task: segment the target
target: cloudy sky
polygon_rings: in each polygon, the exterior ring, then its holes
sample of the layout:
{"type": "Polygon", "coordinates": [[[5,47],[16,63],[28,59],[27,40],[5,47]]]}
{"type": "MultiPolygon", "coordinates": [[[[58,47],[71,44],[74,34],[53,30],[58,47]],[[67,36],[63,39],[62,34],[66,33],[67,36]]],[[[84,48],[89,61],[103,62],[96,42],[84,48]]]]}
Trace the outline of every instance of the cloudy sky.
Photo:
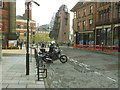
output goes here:
{"type": "MultiPolygon", "coordinates": [[[[67,5],[69,13],[70,13],[70,15],[71,21],[73,17],[73,13],[69,11],[73,8],[72,7],[80,0],[33,0],[40,4],[40,6],[35,5],[37,4],[32,3],[32,19],[36,21],[38,23],[40,24],[38,25],[49,24],[52,17],[53,13],[56,13],[60,6],[63,4],[67,5]]],[[[22,15],[25,11],[25,0],[17,0],[16,5],[17,9],[16,10],[16,14],[18,15],[22,15]]],[[[72,25],[72,21],[71,22],[72,25]]]]}

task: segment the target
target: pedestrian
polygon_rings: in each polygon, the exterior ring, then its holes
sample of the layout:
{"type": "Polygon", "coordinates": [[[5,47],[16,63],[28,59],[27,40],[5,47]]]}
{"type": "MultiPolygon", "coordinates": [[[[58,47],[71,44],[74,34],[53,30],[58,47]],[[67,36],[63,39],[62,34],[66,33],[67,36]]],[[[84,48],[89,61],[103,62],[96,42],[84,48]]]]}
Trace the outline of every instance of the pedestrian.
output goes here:
{"type": "Polygon", "coordinates": [[[70,44],[68,41],[68,46],[69,48],[70,44]]]}
{"type": "Polygon", "coordinates": [[[50,53],[52,53],[54,49],[54,45],[52,44],[51,43],[49,50],[50,53]]]}
{"type": "Polygon", "coordinates": [[[45,48],[43,47],[45,46],[43,42],[41,45],[41,48],[45,48]]]}
{"type": "Polygon", "coordinates": [[[20,44],[20,49],[22,49],[22,41],[20,44]]]}

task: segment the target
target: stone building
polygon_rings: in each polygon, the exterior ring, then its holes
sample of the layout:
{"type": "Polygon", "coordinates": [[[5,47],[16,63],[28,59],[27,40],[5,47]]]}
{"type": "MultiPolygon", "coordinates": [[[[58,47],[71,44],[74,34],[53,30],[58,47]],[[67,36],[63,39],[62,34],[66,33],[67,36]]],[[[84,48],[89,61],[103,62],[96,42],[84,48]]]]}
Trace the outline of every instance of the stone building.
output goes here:
{"type": "Polygon", "coordinates": [[[62,5],[59,9],[55,16],[55,19],[53,29],[53,33],[54,39],[57,41],[55,42],[61,43],[68,42],[69,41],[70,29],[70,14],[68,13],[68,9],[66,5],[62,5]]]}
{"type": "Polygon", "coordinates": [[[0,26],[1,30],[0,28],[0,33],[2,33],[2,34],[0,38],[2,39],[2,48],[4,48],[8,47],[8,41],[11,40],[17,40],[16,29],[16,2],[4,2],[0,0],[0,26]]]}

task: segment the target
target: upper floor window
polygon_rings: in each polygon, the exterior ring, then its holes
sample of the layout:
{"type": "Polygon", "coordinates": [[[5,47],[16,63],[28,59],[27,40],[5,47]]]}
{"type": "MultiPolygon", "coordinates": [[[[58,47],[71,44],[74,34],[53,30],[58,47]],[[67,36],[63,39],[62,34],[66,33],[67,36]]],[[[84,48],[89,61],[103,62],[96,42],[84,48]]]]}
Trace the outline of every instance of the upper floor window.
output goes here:
{"type": "Polygon", "coordinates": [[[24,30],[24,36],[26,36],[26,32],[24,30]]]}
{"type": "Polygon", "coordinates": [[[83,11],[84,17],[86,14],[86,9],[84,9],[83,11]]]}
{"type": "Polygon", "coordinates": [[[20,36],[20,32],[21,31],[17,32],[17,36],[20,36]]]}
{"type": "Polygon", "coordinates": [[[92,19],[89,19],[89,26],[92,27],[92,19]]]}
{"type": "Polygon", "coordinates": [[[33,35],[35,35],[35,32],[33,32],[33,35]]]}
{"type": "Polygon", "coordinates": [[[119,10],[118,12],[119,16],[119,20],[120,18],[120,7],[119,5],[119,10]]]}
{"type": "Polygon", "coordinates": [[[86,21],[83,21],[83,29],[85,29],[86,21]]]}
{"type": "Polygon", "coordinates": [[[20,25],[17,25],[17,28],[20,29],[20,25]]]}
{"type": "Polygon", "coordinates": [[[93,6],[90,6],[90,13],[93,13],[93,6]]]}
{"type": "Polygon", "coordinates": [[[80,17],[80,9],[78,12],[78,17],[80,17]]]}
{"type": "Polygon", "coordinates": [[[79,27],[77,28],[79,31],[80,27],[80,23],[79,21],[77,26],[79,27]]]}
{"type": "Polygon", "coordinates": [[[0,0],[0,8],[3,8],[3,0],[0,0]]]}
{"type": "Polygon", "coordinates": [[[74,12],[74,18],[76,18],[76,12],[74,12]]]}
{"type": "Polygon", "coordinates": [[[24,26],[24,29],[28,28],[26,27],[28,26],[24,26]]]}

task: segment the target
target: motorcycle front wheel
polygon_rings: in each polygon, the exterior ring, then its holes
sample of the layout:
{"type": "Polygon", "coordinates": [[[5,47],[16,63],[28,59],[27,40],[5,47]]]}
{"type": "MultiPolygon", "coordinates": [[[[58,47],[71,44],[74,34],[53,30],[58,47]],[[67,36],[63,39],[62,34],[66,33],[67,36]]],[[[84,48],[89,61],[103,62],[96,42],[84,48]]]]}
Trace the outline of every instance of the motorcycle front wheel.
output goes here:
{"type": "Polygon", "coordinates": [[[66,55],[62,55],[60,56],[60,60],[62,63],[66,63],[67,61],[67,56],[66,55]]]}

